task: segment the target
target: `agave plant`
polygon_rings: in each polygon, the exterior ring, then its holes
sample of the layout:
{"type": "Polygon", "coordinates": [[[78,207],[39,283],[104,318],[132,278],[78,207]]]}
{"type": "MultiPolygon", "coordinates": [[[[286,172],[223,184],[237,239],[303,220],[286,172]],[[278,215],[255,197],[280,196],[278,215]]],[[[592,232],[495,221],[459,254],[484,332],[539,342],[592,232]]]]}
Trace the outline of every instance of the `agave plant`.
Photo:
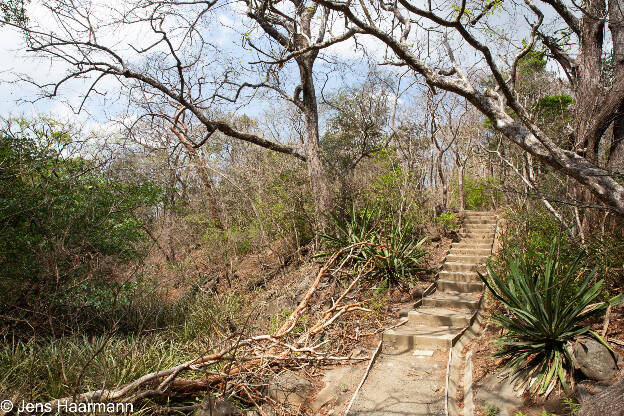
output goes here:
{"type": "Polygon", "coordinates": [[[414,275],[424,269],[421,265],[423,259],[427,253],[422,247],[427,238],[420,239],[419,241],[410,223],[405,223],[399,221],[392,224],[391,228],[385,237],[380,239],[380,245],[373,247],[367,247],[366,249],[372,251],[371,255],[377,255],[377,262],[376,266],[377,274],[383,278],[387,278],[390,282],[402,284],[410,282],[414,275]]]}
{"type": "MultiPolygon", "coordinates": [[[[410,223],[390,221],[387,227],[382,227],[382,221],[377,220],[379,212],[368,207],[358,212],[353,206],[348,217],[343,219],[332,213],[329,218],[334,230],[333,235],[321,235],[328,243],[332,249],[339,249],[358,243],[365,242],[370,243],[358,247],[352,255],[354,267],[358,268],[367,263],[372,268],[371,276],[386,280],[392,283],[406,284],[410,281],[415,273],[424,269],[420,265],[427,252],[422,249],[422,245],[426,239],[418,240],[410,223]]],[[[326,256],[331,253],[321,253],[320,256],[326,256]]]]}
{"type": "Polygon", "coordinates": [[[559,382],[566,391],[567,372],[572,366],[572,358],[567,348],[567,343],[582,335],[591,336],[611,350],[607,343],[596,333],[589,328],[588,319],[603,314],[608,306],[621,303],[621,296],[616,296],[602,302],[597,302],[603,285],[603,280],[591,284],[596,270],[579,272],[580,255],[568,268],[564,269],[555,258],[556,240],[554,242],[543,267],[531,263],[528,256],[522,256],[516,251],[510,263],[507,275],[499,275],[488,265],[489,279],[479,273],[479,276],[494,296],[507,307],[507,314],[497,314],[492,318],[504,328],[504,334],[495,341],[498,349],[494,356],[505,359],[504,372],[518,378],[529,385],[534,393],[548,395],[559,382]]]}
{"type": "Polygon", "coordinates": [[[347,218],[342,218],[333,212],[329,214],[329,221],[335,230],[334,234],[321,235],[321,238],[325,239],[332,248],[339,248],[346,247],[350,245],[366,241],[372,242],[376,236],[375,231],[378,225],[375,221],[376,215],[375,211],[367,207],[359,212],[353,205],[347,218]]]}

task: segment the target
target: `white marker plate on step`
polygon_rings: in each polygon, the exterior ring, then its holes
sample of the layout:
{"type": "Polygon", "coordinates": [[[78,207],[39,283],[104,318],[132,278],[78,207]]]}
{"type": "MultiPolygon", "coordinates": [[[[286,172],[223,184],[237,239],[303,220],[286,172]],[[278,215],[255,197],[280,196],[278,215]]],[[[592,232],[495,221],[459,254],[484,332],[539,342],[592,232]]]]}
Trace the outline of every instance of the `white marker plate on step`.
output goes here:
{"type": "Polygon", "coordinates": [[[432,356],[434,351],[432,350],[415,350],[413,353],[414,356],[424,357],[428,357],[432,356]]]}

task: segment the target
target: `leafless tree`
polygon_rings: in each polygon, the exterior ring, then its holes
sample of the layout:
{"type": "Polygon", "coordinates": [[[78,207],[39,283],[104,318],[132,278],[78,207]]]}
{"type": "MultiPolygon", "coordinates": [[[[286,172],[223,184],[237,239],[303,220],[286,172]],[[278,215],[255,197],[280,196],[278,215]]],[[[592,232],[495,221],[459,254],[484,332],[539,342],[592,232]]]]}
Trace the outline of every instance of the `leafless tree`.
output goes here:
{"type": "MultiPolygon", "coordinates": [[[[495,44],[486,35],[489,22],[497,7],[497,1],[483,3],[462,1],[458,8],[451,7],[449,3],[429,1],[425,6],[406,0],[387,2],[380,0],[370,0],[357,3],[329,0],[314,0],[319,4],[342,13],[349,24],[381,41],[393,52],[395,59],[389,63],[409,67],[421,75],[432,88],[439,88],[463,96],[493,122],[493,126],[508,139],[541,161],[581,183],[608,209],[624,215],[624,186],[616,179],[617,173],[596,161],[596,148],[608,137],[604,134],[609,125],[620,123],[620,109],[624,102],[624,77],[615,77],[610,84],[599,83],[606,46],[601,31],[607,21],[613,34],[613,50],[617,58],[624,45],[621,27],[623,20],[617,1],[612,1],[607,17],[607,0],[587,0],[582,7],[570,6],[559,0],[542,0],[539,5],[551,8],[558,18],[558,24],[567,28],[580,42],[579,54],[574,60],[543,28],[544,14],[532,0],[526,0],[521,7],[528,22],[529,42],[520,47],[512,60],[505,62],[496,55],[495,44]],[[584,144],[579,148],[560,146],[530,119],[527,109],[519,102],[515,87],[516,74],[519,60],[533,49],[538,38],[544,43],[568,74],[576,92],[577,106],[577,124],[574,129],[574,142],[584,144]],[[436,37],[447,52],[444,60],[425,59],[419,48],[419,28],[428,28],[427,34],[436,37]],[[494,85],[476,83],[468,65],[461,66],[455,56],[458,48],[476,55],[485,65],[481,68],[494,85]]],[[[609,155],[617,155],[621,143],[615,135],[609,155]]],[[[616,73],[620,72],[621,63],[616,63],[616,73]]]]}
{"type": "Polygon", "coordinates": [[[202,1],[170,0],[137,0],[110,5],[99,1],[55,0],[43,4],[47,16],[55,21],[53,25],[32,22],[8,23],[23,30],[29,51],[65,66],[68,70],[61,78],[48,83],[29,80],[42,89],[44,97],[56,97],[64,85],[76,79],[86,79],[90,82],[76,111],[80,111],[90,96],[108,93],[102,83],[107,77],[116,79],[132,103],[151,103],[161,107],[168,104],[174,132],[188,150],[202,146],[216,132],[275,151],[291,155],[307,163],[319,214],[330,209],[330,190],[319,153],[318,109],[314,76],[314,64],[321,50],[353,36],[358,30],[353,28],[329,37],[333,23],[332,12],[311,2],[301,1],[287,2],[244,0],[249,18],[256,22],[267,36],[262,39],[245,36],[245,48],[250,47],[261,55],[263,60],[254,63],[261,68],[263,78],[259,83],[245,81],[246,72],[229,51],[222,51],[222,46],[211,39],[220,31],[217,13],[229,4],[218,0],[202,1]],[[306,119],[302,154],[295,146],[269,140],[257,133],[238,128],[232,124],[228,109],[245,102],[255,95],[255,90],[268,88],[296,106],[306,119]],[[279,73],[287,62],[296,62],[299,72],[299,81],[291,95],[285,91],[279,73]],[[204,131],[202,139],[197,141],[183,135],[184,129],[175,113],[186,113],[187,123],[200,124],[204,131]]]}
{"type": "MultiPolygon", "coordinates": [[[[459,211],[465,210],[464,193],[464,181],[466,168],[469,160],[474,157],[474,146],[480,141],[480,117],[476,114],[476,110],[470,107],[465,100],[461,100],[459,103],[461,115],[459,118],[459,128],[456,139],[453,142],[451,147],[454,154],[455,165],[457,168],[458,195],[459,211]]],[[[457,122],[455,118],[452,122],[457,122]]]]}
{"type": "Polygon", "coordinates": [[[303,140],[308,170],[315,197],[318,217],[327,212],[331,207],[330,187],[319,149],[319,114],[314,67],[321,50],[339,42],[349,39],[359,31],[353,28],[345,30],[342,34],[331,36],[334,18],[330,9],[308,0],[241,0],[246,4],[248,16],[258,24],[269,40],[268,45],[262,46],[247,36],[246,43],[258,52],[262,59],[254,63],[263,66],[264,81],[256,84],[245,83],[240,87],[259,88],[268,88],[276,92],[280,96],[296,106],[303,115],[305,122],[305,132],[303,140]],[[285,64],[295,61],[298,72],[298,84],[294,86],[292,95],[286,92],[280,73],[285,64]]]}

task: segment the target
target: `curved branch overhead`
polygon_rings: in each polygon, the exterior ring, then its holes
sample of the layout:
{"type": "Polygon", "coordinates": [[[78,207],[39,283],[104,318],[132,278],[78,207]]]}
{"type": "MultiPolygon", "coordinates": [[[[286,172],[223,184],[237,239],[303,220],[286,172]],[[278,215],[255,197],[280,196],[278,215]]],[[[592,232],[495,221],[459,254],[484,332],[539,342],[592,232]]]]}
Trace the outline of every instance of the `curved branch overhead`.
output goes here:
{"type": "MultiPolygon", "coordinates": [[[[314,0],[319,4],[342,14],[361,31],[376,38],[391,50],[397,58],[423,77],[429,85],[458,94],[466,99],[493,122],[493,126],[509,140],[542,161],[586,186],[592,193],[610,209],[624,215],[624,186],[612,177],[611,171],[592,160],[581,156],[574,151],[560,147],[533,122],[505,78],[503,69],[488,45],[479,39],[479,32],[469,28],[472,20],[460,13],[458,18],[450,19],[433,10],[423,9],[410,0],[398,0],[401,10],[395,9],[386,14],[380,11],[373,16],[370,10],[384,10],[384,2],[377,0],[362,1],[362,6],[352,2],[325,0],[314,0]],[[495,82],[495,89],[475,86],[474,82],[459,73],[453,76],[443,69],[432,66],[413,49],[410,41],[404,35],[405,25],[400,23],[422,18],[421,25],[438,26],[442,32],[447,30],[486,62],[487,72],[495,82]],[[390,25],[392,18],[399,22],[398,27],[390,25]],[[513,116],[507,113],[506,108],[513,110],[513,116]]],[[[558,0],[544,2],[554,8],[574,33],[580,33],[581,23],[592,17],[585,17],[580,20],[558,0]]],[[[531,0],[526,0],[528,13],[533,14],[538,20],[531,30],[536,35],[541,20],[540,13],[531,0]]],[[[615,98],[606,115],[601,114],[598,120],[606,120],[615,115],[612,109],[622,100],[615,98]]],[[[600,126],[585,134],[579,141],[587,141],[594,132],[599,132],[604,123],[597,122],[600,126]]],[[[524,47],[514,59],[519,60],[528,50],[524,47]]],[[[619,88],[614,85],[610,90],[618,98],[619,88]]],[[[451,63],[454,59],[452,54],[446,57],[451,63]]],[[[452,10],[447,9],[448,15],[452,15],[452,10]]]]}

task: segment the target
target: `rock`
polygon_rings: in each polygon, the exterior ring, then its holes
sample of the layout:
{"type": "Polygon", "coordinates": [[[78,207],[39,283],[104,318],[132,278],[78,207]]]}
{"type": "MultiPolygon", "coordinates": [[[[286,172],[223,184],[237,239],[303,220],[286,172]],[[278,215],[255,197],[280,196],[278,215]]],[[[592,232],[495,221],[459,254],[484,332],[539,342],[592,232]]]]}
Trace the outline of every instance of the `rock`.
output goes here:
{"type": "Polygon", "coordinates": [[[604,385],[592,380],[583,380],[575,385],[574,396],[579,403],[583,404],[587,401],[591,401],[591,398],[605,390],[608,386],[604,385]]]}
{"type": "Polygon", "coordinates": [[[602,344],[593,338],[583,337],[577,341],[573,348],[574,356],[577,364],[581,372],[588,378],[593,380],[602,381],[611,379],[617,370],[617,365],[616,360],[611,352],[602,344]]]}
{"type": "Polygon", "coordinates": [[[268,389],[268,393],[271,398],[278,402],[292,406],[297,407],[306,402],[314,389],[314,387],[310,381],[290,371],[286,371],[275,376],[270,382],[268,389]]]}
{"type": "Polygon", "coordinates": [[[515,411],[523,405],[524,401],[520,394],[515,389],[514,381],[507,377],[503,378],[499,378],[495,373],[486,379],[479,387],[475,399],[475,403],[484,408],[487,404],[500,408],[499,415],[504,416],[512,416],[516,413],[515,411]]]}
{"type": "Polygon", "coordinates": [[[579,410],[576,414],[580,416],[593,416],[597,415],[606,416],[620,416],[624,415],[624,400],[621,399],[624,397],[624,378],[620,378],[620,379],[607,388],[596,394],[589,399],[582,402],[579,410]]]}
{"type": "Polygon", "coordinates": [[[240,410],[227,401],[220,399],[216,399],[211,395],[207,395],[203,402],[201,404],[195,416],[237,416],[241,415],[240,410]]]}
{"type": "Polygon", "coordinates": [[[415,300],[420,300],[423,296],[423,290],[419,288],[412,288],[410,292],[411,298],[415,300]]]}

